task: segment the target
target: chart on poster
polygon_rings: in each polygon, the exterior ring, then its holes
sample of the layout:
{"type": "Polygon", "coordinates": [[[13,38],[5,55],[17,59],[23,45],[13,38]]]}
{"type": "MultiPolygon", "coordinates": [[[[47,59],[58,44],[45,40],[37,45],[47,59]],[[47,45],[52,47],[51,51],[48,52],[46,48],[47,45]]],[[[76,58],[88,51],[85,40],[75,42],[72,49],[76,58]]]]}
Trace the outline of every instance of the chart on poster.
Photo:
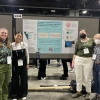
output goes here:
{"type": "Polygon", "coordinates": [[[69,53],[74,53],[75,49],[75,43],[78,38],[78,21],[67,21],[51,20],[35,20],[27,19],[23,19],[23,41],[27,42],[28,44],[29,53],[34,53],[38,52],[43,53],[50,53],[55,54],[66,53],[71,54],[69,53]]]}

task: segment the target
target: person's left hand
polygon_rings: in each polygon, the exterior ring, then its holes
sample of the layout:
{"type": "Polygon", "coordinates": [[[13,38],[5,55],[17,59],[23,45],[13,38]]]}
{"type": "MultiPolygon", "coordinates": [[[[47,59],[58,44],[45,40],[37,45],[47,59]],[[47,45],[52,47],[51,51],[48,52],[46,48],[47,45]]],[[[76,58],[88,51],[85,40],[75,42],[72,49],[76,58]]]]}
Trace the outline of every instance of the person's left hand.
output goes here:
{"type": "Polygon", "coordinates": [[[27,71],[29,69],[29,65],[27,65],[26,67],[27,71]]]}

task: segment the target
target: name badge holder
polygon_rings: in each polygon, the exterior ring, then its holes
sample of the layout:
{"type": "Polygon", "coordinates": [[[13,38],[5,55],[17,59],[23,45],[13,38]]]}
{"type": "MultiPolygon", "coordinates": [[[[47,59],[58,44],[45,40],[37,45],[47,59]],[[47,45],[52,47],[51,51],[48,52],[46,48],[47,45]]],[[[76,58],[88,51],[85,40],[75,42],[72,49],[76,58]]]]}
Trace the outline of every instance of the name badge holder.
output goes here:
{"type": "Polygon", "coordinates": [[[93,60],[96,60],[96,54],[93,54],[92,57],[93,60]]]}
{"type": "Polygon", "coordinates": [[[83,48],[84,54],[89,54],[89,49],[87,48],[88,46],[88,40],[86,43],[87,47],[86,48],[83,44],[84,50],[83,48]]]}
{"type": "Polygon", "coordinates": [[[11,64],[12,63],[11,56],[7,56],[7,64],[11,64]]]}
{"type": "Polygon", "coordinates": [[[82,49],[84,50],[84,54],[88,54],[89,53],[89,49],[88,48],[84,48],[86,49],[82,49]]]}

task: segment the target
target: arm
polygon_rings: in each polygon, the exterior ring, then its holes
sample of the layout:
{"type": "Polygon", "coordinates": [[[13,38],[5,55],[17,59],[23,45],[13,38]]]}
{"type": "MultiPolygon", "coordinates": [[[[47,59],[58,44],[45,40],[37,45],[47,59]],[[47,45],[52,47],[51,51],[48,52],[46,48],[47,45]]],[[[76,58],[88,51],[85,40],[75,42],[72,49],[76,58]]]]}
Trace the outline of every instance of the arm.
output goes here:
{"type": "Polygon", "coordinates": [[[76,55],[74,53],[72,61],[72,68],[74,68],[74,62],[76,55]]]}
{"type": "Polygon", "coordinates": [[[23,43],[25,44],[26,54],[27,60],[27,64],[26,68],[29,69],[29,56],[28,47],[27,43],[23,43]]]}
{"type": "Polygon", "coordinates": [[[78,50],[78,41],[75,45],[75,54],[73,55],[72,64],[72,68],[74,68],[74,64],[75,58],[77,54],[78,50]]]}

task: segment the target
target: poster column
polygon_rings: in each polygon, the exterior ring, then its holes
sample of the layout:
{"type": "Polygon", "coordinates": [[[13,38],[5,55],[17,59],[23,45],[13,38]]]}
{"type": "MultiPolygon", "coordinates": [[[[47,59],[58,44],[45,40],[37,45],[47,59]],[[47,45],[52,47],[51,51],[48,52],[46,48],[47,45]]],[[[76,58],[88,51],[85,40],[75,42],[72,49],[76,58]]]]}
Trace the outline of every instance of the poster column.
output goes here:
{"type": "Polygon", "coordinates": [[[29,53],[36,53],[37,49],[36,51],[37,45],[37,22],[38,21],[34,20],[23,19],[23,41],[28,43],[28,47],[29,53]]]}
{"type": "Polygon", "coordinates": [[[39,52],[44,53],[61,53],[61,49],[62,45],[61,47],[62,43],[62,22],[60,21],[44,20],[38,20],[37,23],[37,48],[39,52]]]}
{"type": "Polygon", "coordinates": [[[63,21],[63,25],[62,36],[62,53],[73,54],[75,51],[75,44],[78,38],[78,21],[63,21]]]}

